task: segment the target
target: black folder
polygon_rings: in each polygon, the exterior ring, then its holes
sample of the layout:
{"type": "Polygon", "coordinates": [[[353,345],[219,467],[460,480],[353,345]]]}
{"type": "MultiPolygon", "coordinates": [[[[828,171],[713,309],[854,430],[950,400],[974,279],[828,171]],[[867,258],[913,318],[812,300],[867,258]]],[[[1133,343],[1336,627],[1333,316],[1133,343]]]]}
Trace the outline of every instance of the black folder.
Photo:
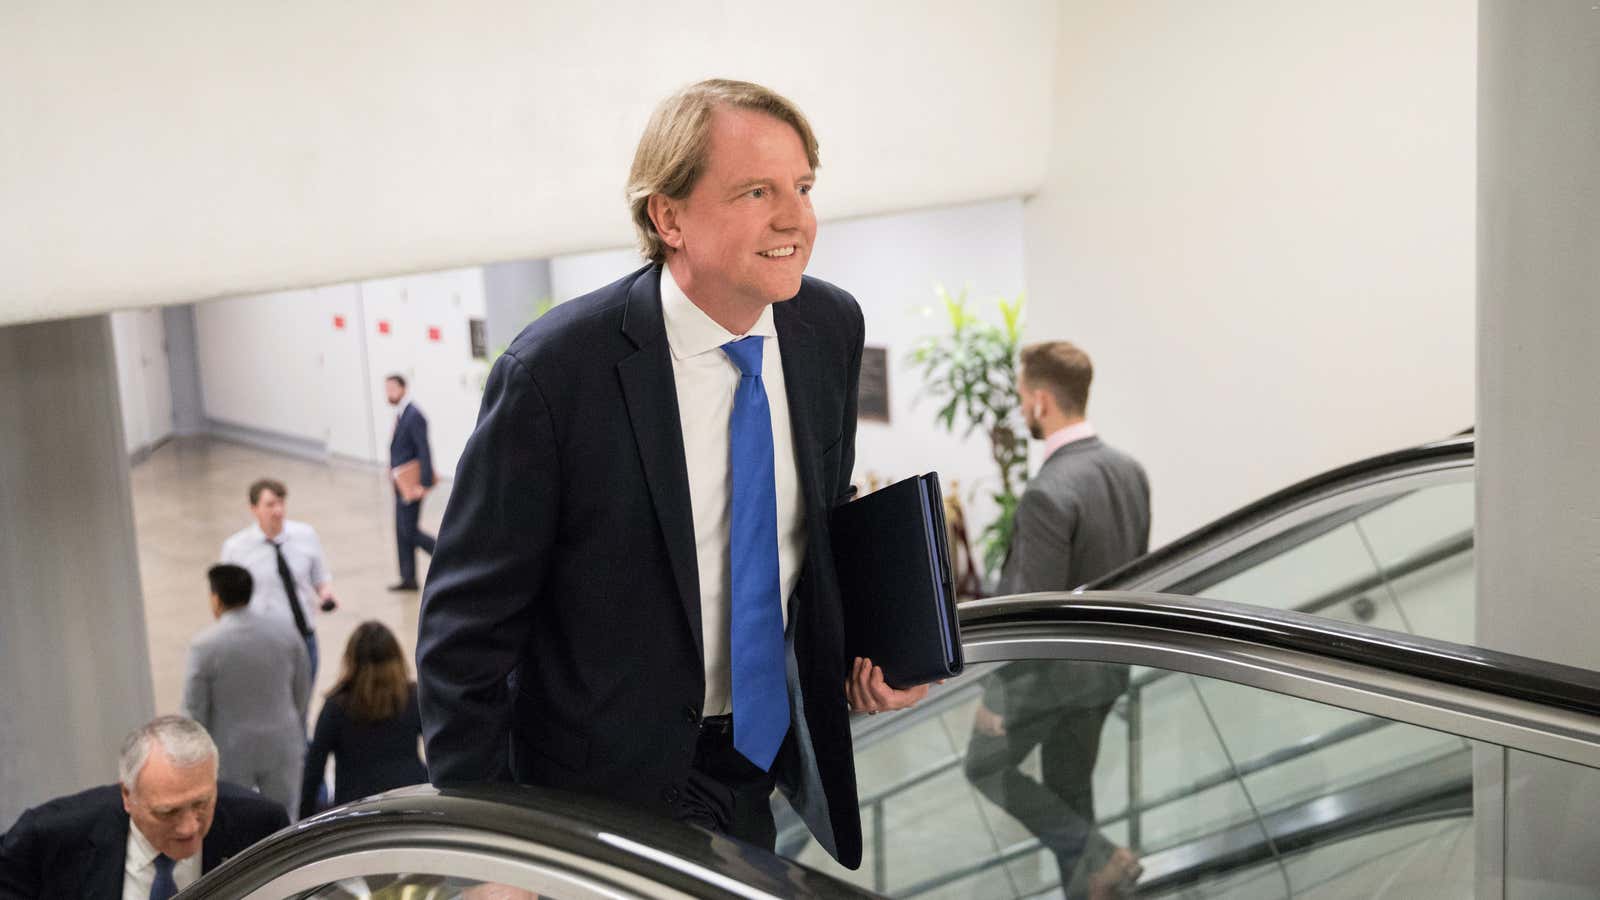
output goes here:
{"type": "Polygon", "coordinates": [[[964,665],[951,571],[943,504],[936,472],[904,480],[834,509],[830,517],[832,546],[844,608],[847,658],[864,657],[883,669],[886,682],[897,690],[960,674],[964,665]]]}

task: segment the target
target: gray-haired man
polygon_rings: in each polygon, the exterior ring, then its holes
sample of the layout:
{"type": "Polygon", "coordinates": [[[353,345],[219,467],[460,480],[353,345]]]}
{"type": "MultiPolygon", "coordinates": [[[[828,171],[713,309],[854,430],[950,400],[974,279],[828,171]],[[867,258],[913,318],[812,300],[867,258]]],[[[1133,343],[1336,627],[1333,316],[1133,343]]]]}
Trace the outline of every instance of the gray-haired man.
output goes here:
{"type": "Polygon", "coordinates": [[[234,785],[217,782],[218,751],[205,730],[191,719],[165,715],[136,730],[125,739],[119,761],[120,784],[101,786],[28,809],[0,840],[0,897],[78,897],[111,900],[129,898],[165,900],[226,859],[289,823],[285,809],[280,805],[234,785]]]}

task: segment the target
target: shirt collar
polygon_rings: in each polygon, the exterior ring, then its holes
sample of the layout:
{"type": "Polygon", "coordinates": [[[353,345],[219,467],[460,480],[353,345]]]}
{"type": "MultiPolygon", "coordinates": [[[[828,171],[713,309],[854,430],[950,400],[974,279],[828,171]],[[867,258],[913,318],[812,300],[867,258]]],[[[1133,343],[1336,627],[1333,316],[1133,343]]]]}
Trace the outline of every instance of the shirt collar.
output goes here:
{"type": "Polygon", "coordinates": [[[287,539],[289,532],[289,525],[287,519],[282,529],[276,538],[269,538],[260,526],[258,522],[251,525],[250,528],[254,538],[260,541],[275,544],[283,544],[287,539]]]}
{"type": "Polygon", "coordinates": [[[400,403],[396,405],[396,409],[395,414],[396,418],[400,417],[412,403],[409,393],[406,393],[403,397],[400,403]]]}
{"type": "Polygon", "coordinates": [[[141,869],[151,865],[158,852],[142,833],[137,824],[130,817],[129,824],[129,841],[127,851],[137,865],[136,868],[141,869]]]}
{"type": "Polygon", "coordinates": [[[1069,444],[1096,436],[1096,431],[1093,425],[1086,419],[1077,423],[1061,428],[1047,437],[1044,450],[1044,458],[1048,458],[1061,448],[1069,444]]]}
{"type": "MultiPolygon", "coordinates": [[[[664,323],[668,341],[674,358],[680,360],[706,353],[740,337],[730,332],[701,310],[682,290],[669,268],[664,264],[661,269],[660,286],[664,323]]],[[[765,337],[776,337],[772,308],[769,304],[747,334],[765,337]]]]}

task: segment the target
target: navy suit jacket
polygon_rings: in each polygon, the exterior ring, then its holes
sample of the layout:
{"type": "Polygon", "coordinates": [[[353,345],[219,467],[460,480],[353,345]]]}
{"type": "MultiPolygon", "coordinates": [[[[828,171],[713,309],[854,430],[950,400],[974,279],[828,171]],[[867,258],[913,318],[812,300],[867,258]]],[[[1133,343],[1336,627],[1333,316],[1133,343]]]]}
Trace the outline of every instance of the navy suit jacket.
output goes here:
{"type": "Polygon", "coordinates": [[[414,403],[406,407],[397,420],[390,446],[390,469],[395,468],[413,460],[419,460],[421,469],[421,484],[426,487],[432,487],[436,481],[427,436],[427,420],[414,403]]]}
{"type": "MultiPolygon", "coordinates": [[[[92,900],[118,900],[122,898],[130,820],[122,804],[119,785],[111,784],[59,798],[26,811],[0,840],[0,898],[88,898],[92,900]]],[[[218,782],[218,799],[212,824],[203,841],[201,871],[206,872],[265,837],[290,824],[284,807],[244,788],[225,782],[218,782]]]]}
{"type": "MultiPolygon", "coordinates": [[[[492,368],[477,426],[463,453],[433,557],[421,614],[417,655],[420,701],[431,780],[438,785],[501,779],[590,793],[668,815],[693,762],[704,691],[699,583],[684,446],[659,290],[660,266],[647,266],[606,287],[556,307],[525,330],[492,368]]],[[[774,306],[809,544],[790,607],[792,653],[791,696],[800,688],[804,700],[773,769],[781,785],[801,791],[797,802],[847,866],[860,864],[861,836],[847,702],[842,607],[830,548],[828,511],[847,496],[854,459],[857,385],[865,325],[853,297],[822,281],[805,277],[798,296],[774,306]]]]}

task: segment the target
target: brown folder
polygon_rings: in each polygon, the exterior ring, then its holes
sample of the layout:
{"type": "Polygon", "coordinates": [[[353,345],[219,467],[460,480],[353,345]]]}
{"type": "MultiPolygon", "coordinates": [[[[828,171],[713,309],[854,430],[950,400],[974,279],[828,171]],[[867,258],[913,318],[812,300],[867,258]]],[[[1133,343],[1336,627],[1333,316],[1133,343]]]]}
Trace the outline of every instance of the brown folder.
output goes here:
{"type": "Polygon", "coordinates": [[[408,503],[415,502],[425,496],[428,489],[421,484],[421,462],[415,459],[396,467],[392,471],[392,477],[398,491],[403,499],[408,503]]]}

